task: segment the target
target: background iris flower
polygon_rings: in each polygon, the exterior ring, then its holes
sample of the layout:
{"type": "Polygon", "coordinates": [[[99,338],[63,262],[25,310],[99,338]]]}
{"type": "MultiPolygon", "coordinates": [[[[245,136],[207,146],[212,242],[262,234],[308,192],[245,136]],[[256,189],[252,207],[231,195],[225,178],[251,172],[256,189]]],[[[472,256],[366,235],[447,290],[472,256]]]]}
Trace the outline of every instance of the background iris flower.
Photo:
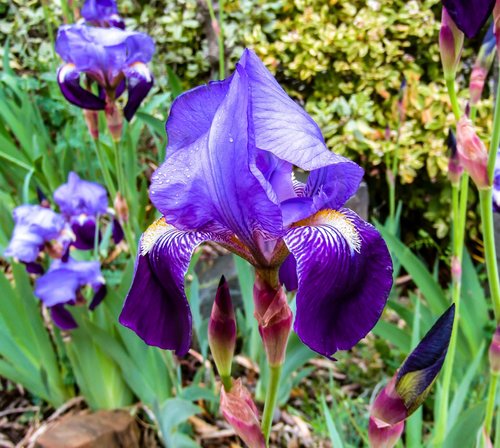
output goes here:
{"type": "Polygon", "coordinates": [[[153,85],[153,76],[146,65],[151,59],[155,48],[152,39],[144,33],[123,30],[118,28],[103,28],[80,25],[65,25],[59,28],[56,43],[56,50],[59,55],[66,63],[59,68],[57,77],[62,93],[68,101],[79,107],[90,110],[103,110],[112,103],[127,89],[128,99],[123,111],[127,120],[131,119],[142,101],[153,85]],[[93,93],[92,88],[92,83],[97,83],[99,90],[99,94],[93,93]],[[80,78],[83,73],[85,79],[82,87],[80,78]]]}
{"type": "Polygon", "coordinates": [[[356,163],[328,151],[318,127],[302,108],[292,101],[253,52],[246,50],[232,75],[225,80],[196,88],[178,97],[173,105],[167,124],[168,144],[166,161],[154,174],[150,191],[151,200],[164,216],[148,228],[141,238],[135,276],[120,318],[122,324],[134,330],[147,343],[185,355],[191,344],[191,315],[184,289],[184,278],[193,250],[202,242],[212,240],[249,261],[268,282],[277,282],[279,267],[287,260],[282,272],[290,284],[298,285],[295,330],[304,343],[320,354],[331,356],[337,349],[349,349],[368,333],[380,317],[392,285],[392,263],[386,246],[376,229],[342,206],[357,189],[364,172],[356,163]],[[306,183],[296,182],[293,173],[293,165],[310,172],[306,183]]]}
{"type": "Polygon", "coordinates": [[[74,305],[78,302],[85,301],[79,291],[86,285],[90,285],[94,292],[93,298],[88,308],[92,310],[102,301],[106,294],[106,290],[105,281],[101,273],[99,261],[77,261],[70,257],[66,262],[59,260],[54,260],[51,264],[50,268],[47,273],[37,279],[35,285],[35,294],[50,310],[52,319],[56,325],[65,330],[76,328],[77,324],[71,314],[65,307],[67,305],[74,305]]]}
{"type": "Polygon", "coordinates": [[[119,15],[117,5],[114,0],[86,0],[81,10],[81,14],[86,23],[102,27],[117,27],[123,29],[125,28],[125,24],[123,20],[119,15]]]}
{"type": "Polygon", "coordinates": [[[468,38],[472,38],[477,35],[481,28],[485,25],[491,14],[495,5],[495,0],[442,0],[443,5],[457,26],[468,38]]]}

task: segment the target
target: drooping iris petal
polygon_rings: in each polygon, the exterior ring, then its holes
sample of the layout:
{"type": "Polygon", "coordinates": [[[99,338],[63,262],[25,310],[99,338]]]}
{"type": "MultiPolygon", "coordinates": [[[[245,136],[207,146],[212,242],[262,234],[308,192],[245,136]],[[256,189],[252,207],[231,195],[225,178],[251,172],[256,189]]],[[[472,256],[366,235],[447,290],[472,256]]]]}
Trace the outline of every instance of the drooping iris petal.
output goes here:
{"type": "MultiPolygon", "coordinates": [[[[75,240],[73,243],[74,247],[81,250],[90,250],[94,248],[96,236],[96,221],[95,217],[83,215],[72,217],[70,221],[71,228],[75,236],[75,240]]],[[[99,231],[97,234],[97,241],[101,242],[101,235],[99,231]]]]}
{"type": "Polygon", "coordinates": [[[318,353],[330,357],[339,349],[347,350],[353,346],[371,330],[381,315],[392,285],[392,263],[386,244],[374,227],[363,221],[355,214],[348,210],[335,211],[331,210],[323,210],[314,216],[290,229],[283,239],[297,262],[298,285],[297,300],[297,309],[294,329],[303,342],[318,353]]]}
{"type": "Polygon", "coordinates": [[[81,14],[85,21],[100,26],[113,26],[124,29],[125,27],[125,23],[118,14],[117,6],[115,0],[86,0],[81,10],[81,14]]]}
{"type": "Polygon", "coordinates": [[[397,374],[396,381],[396,390],[402,399],[408,411],[408,416],[420,406],[427,396],[435,380],[443,365],[449,345],[455,313],[455,305],[452,305],[437,321],[405,361],[397,374]]]}
{"type": "Polygon", "coordinates": [[[13,214],[15,225],[12,237],[6,250],[4,255],[15,257],[25,263],[30,263],[35,261],[43,245],[51,240],[58,238],[64,228],[65,223],[62,216],[47,208],[37,205],[23,205],[14,209],[13,214]]]}
{"type": "Polygon", "coordinates": [[[153,203],[175,227],[183,229],[194,229],[215,231],[227,228],[249,247],[255,247],[255,232],[270,235],[279,235],[281,231],[281,215],[279,207],[269,199],[259,180],[252,174],[251,159],[254,152],[253,129],[248,117],[249,97],[248,79],[245,72],[239,66],[232,78],[228,91],[218,108],[207,132],[181,151],[174,152],[154,175],[150,192],[153,203]]]}
{"type": "Polygon", "coordinates": [[[125,70],[124,71],[126,78],[127,76],[128,90],[128,99],[124,111],[125,118],[130,121],[141,103],[147,95],[154,83],[152,74],[144,63],[137,62],[125,70]]]}
{"type": "Polygon", "coordinates": [[[78,326],[75,320],[69,311],[65,307],[64,305],[60,304],[54,306],[50,308],[51,317],[56,325],[63,330],[71,330],[77,328],[78,326]]]}
{"type": "Polygon", "coordinates": [[[105,106],[105,101],[80,85],[80,72],[71,62],[62,66],[58,69],[57,78],[60,89],[65,98],[71,103],[81,108],[91,110],[104,110],[105,106]]]}
{"type": "Polygon", "coordinates": [[[62,213],[68,216],[77,216],[82,215],[95,216],[98,214],[104,214],[107,212],[108,202],[107,193],[104,187],[97,183],[83,180],[74,172],[70,172],[68,176],[68,182],[58,187],[54,193],[54,200],[59,207],[62,213]]]}
{"type": "Polygon", "coordinates": [[[284,285],[288,291],[294,291],[298,288],[297,265],[294,256],[290,254],[285,260],[280,267],[279,271],[279,275],[280,283],[284,284],[284,285]]]}
{"type": "Polygon", "coordinates": [[[443,5],[459,29],[469,38],[474,38],[483,26],[484,26],[491,14],[496,0],[442,0],[443,5]]]}

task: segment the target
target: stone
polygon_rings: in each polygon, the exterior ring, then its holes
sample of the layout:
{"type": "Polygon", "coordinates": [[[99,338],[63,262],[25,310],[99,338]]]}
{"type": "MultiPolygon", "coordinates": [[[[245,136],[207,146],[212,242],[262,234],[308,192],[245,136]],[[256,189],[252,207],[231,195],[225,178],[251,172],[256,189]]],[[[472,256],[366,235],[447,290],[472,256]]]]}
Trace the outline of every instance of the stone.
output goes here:
{"type": "Polygon", "coordinates": [[[48,428],[36,441],[35,448],[139,448],[140,444],[140,436],[138,427],[134,417],[125,411],[104,411],[102,410],[95,413],[71,415],[63,418],[53,425],[48,428]]]}

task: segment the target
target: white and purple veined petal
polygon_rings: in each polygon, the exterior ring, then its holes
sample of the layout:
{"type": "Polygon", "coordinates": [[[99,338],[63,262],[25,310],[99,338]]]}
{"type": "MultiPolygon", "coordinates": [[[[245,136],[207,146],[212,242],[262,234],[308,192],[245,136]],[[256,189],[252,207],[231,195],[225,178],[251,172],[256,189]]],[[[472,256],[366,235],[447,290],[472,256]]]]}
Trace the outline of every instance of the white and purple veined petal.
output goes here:
{"type": "Polygon", "coordinates": [[[45,243],[58,238],[63,230],[65,225],[64,218],[50,209],[37,205],[22,205],[14,209],[13,213],[13,217],[15,225],[12,237],[6,250],[3,256],[11,256],[16,258],[25,263],[31,263],[36,260],[40,251],[43,247],[45,243]]]}
{"type": "Polygon", "coordinates": [[[387,248],[379,233],[374,227],[360,219],[354,212],[344,209],[339,211],[325,210],[289,229],[284,240],[296,262],[298,283],[297,298],[297,308],[294,326],[296,333],[305,344],[315,351],[330,358],[337,350],[347,350],[351,348],[371,330],[380,317],[392,286],[392,262],[387,248]]]}
{"type": "Polygon", "coordinates": [[[151,89],[154,83],[154,80],[152,74],[146,65],[141,62],[136,62],[124,70],[127,81],[128,99],[124,109],[124,115],[127,120],[130,121],[140,105],[151,89]]]}

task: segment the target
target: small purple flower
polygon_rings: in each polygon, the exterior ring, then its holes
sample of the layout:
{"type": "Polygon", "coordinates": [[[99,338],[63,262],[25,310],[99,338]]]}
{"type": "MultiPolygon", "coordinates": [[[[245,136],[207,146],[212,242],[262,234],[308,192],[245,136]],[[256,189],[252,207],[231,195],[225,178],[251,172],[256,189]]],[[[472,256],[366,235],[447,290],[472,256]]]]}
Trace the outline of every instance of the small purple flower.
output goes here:
{"type": "Polygon", "coordinates": [[[70,257],[66,262],[59,260],[54,260],[51,265],[47,273],[37,279],[35,285],[35,295],[50,309],[52,318],[55,324],[66,331],[77,327],[76,322],[69,311],[64,307],[67,305],[74,305],[78,302],[84,301],[79,291],[88,284],[94,291],[94,296],[88,308],[92,310],[102,301],[106,293],[105,281],[101,273],[99,261],[79,261],[75,260],[70,257]]]}
{"type": "Polygon", "coordinates": [[[151,59],[155,49],[153,41],[149,36],[143,33],[127,31],[117,28],[101,28],[82,25],[65,25],[59,28],[56,43],[56,51],[66,63],[58,69],[58,81],[63,94],[70,103],[82,108],[92,110],[108,110],[111,116],[115,106],[114,102],[126,89],[128,93],[128,100],[124,109],[124,114],[127,120],[131,119],[142,101],[153,85],[153,77],[146,65],[151,59]],[[100,95],[96,95],[90,90],[93,82],[98,83],[100,95]],[[86,75],[82,87],[80,78],[82,74],[86,75]]]}
{"type": "Polygon", "coordinates": [[[278,270],[284,262],[282,274],[287,280],[287,286],[298,286],[294,329],[304,343],[319,353],[329,357],[337,350],[350,348],[368,333],[380,317],[392,285],[392,264],[388,250],[379,233],[350,210],[341,207],[357,189],[364,172],[357,164],[329,151],[315,122],[284,91],[254,53],[246,49],[230,78],[193,89],[176,99],[166,126],[169,142],[166,161],[153,175],[150,193],[153,203],[164,216],[152,225],[141,238],[134,279],[119,321],[135,331],[146,343],[185,354],[191,345],[192,319],[184,288],[184,277],[193,251],[200,243],[211,240],[241,256],[278,284],[278,270]],[[294,165],[311,172],[305,184],[295,181],[292,170],[294,165]]]}
{"type": "Polygon", "coordinates": [[[469,38],[475,37],[483,26],[484,26],[491,14],[495,5],[495,0],[442,0],[443,5],[459,29],[469,38]]]}
{"type": "Polygon", "coordinates": [[[119,16],[116,2],[113,0],[86,0],[81,10],[81,14],[85,21],[85,23],[101,27],[115,27],[123,29],[125,28],[125,24],[122,18],[119,16]]]}
{"type": "Polygon", "coordinates": [[[65,221],[63,217],[50,209],[37,205],[23,205],[14,209],[13,214],[15,225],[11,240],[4,254],[6,256],[12,256],[29,265],[35,262],[40,252],[46,243],[60,238],[65,227],[65,221]]]}
{"type": "Polygon", "coordinates": [[[96,234],[96,222],[99,215],[107,214],[108,202],[107,192],[104,187],[97,183],[83,180],[74,172],[70,172],[68,176],[68,182],[60,186],[54,193],[54,200],[59,207],[61,212],[67,219],[76,237],[74,244],[75,247],[82,250],[88,250],[93,248],[96,234]]]}

